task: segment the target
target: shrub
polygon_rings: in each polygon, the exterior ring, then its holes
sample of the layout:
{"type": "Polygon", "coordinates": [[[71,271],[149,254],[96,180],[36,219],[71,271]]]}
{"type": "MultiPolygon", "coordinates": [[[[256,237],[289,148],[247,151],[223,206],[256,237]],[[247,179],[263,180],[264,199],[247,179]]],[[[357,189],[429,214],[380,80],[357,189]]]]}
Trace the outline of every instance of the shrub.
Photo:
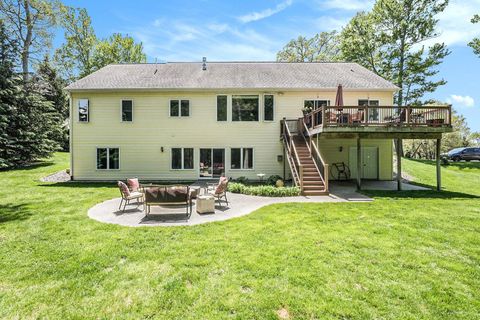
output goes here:
{"type": "Polygon", "coordinates": [[[229,184],[228,190],[233,193],[239,193],[249,195],[260,196],[273,197],[277,197],[298,196],[300,193],[300,189],[297,187],[282,187],[278,188],[274,186],[267,185],[253,186],[247,186],[241,183],[233,182],[229,184]]]}
{"type": "Polygon", "coordinates": [[[241,183],[244,184],[248,183],[249,179],[243,176],[240,177],[239,176],[236,180],[235,178],[235,182],[241,183]]]}
{"type": "Polygon", "coordinates": [[[272,175],[266,180],[266,184],[268,185],[275,186],[277,181],[279,180],[283,180],[281,176],[277,175],[272,175]]]}

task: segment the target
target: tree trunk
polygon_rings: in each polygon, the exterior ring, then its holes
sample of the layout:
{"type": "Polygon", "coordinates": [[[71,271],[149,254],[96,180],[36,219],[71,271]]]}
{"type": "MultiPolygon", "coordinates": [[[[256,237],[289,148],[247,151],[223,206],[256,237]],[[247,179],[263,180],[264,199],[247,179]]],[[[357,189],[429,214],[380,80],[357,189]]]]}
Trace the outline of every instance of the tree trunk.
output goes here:
{"type": "Polygon", "coordinates": [[[26,36],[23,45],[21,57],[22,63],[22,70],[24,83],[28,82],[29,74],[29,59],[30,47],[32,40],[32,34],[33,30],[32,19],[30,11],[30,0],[24,0],[23,5],[24,5],[26,22],[26,36]]]}

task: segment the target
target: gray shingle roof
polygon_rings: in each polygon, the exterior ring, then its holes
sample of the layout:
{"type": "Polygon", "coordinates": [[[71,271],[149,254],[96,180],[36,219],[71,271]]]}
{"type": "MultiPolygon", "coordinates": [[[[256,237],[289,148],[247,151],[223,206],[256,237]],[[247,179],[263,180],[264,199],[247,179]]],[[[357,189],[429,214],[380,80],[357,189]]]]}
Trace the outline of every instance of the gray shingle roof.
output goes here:
{"type": "Polygon", "coordinates": [[[202,62],[174,62],[172,63],[146,64],[117,64],[109,65],[69,85],[66,89],[70,91],[81,90],[119,90],[130,89],[161,90],[236,89],[273,89],[288,90],[317,89],[334,89],[341,83],[345,89],[360,89],[397,90],[396,86],[365,68],[355,63],[289,63],[267,62],[207,62],[207,70],[202,70],[202,62]]]}

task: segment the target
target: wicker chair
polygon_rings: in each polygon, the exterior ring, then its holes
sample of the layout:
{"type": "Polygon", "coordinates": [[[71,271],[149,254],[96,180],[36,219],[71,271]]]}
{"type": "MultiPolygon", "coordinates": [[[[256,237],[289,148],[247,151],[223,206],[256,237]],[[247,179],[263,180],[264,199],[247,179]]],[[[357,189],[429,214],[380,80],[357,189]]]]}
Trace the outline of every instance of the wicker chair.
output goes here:
{"type": "Polygon", "coordinates": [[[225,177],[220,177],[219,182],[217,183],[207,183],[207,193],[215,197],[216,201],[218,201],[219,205],[222,205],[222,200],[226,203],[227,207],[229,204],[226,193],[227,193],[228,187],[229,179],[225,177]]]}

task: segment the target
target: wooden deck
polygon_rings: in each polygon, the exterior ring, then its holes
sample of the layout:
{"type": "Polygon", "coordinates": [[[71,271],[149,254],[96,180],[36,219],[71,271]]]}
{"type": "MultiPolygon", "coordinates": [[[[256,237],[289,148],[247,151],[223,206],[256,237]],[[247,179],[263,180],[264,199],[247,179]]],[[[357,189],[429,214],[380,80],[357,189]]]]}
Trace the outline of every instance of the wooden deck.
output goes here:
{"type": "Polygon", "coordinates": [[[303,119],[311,134],[326,133],[394,133],[443,133],[452,131],[451,120],[452,113],[450,104],[446,106],[407,106],[403,107],[389,106],[345,106],[341,107],[333,106],[324,106],[306,115],[303,119]]]}

